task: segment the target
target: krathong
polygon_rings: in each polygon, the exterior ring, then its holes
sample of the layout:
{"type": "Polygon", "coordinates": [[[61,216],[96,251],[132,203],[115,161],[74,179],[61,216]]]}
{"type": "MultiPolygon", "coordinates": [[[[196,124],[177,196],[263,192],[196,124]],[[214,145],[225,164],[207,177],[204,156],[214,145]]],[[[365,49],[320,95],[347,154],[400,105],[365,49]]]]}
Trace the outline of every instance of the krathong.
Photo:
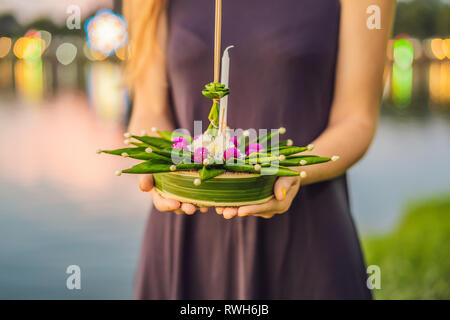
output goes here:
{"type": "MultiPolygon", "coordinates": [[[[152,128],[152,136],[143,131],[140,135],[124,134],[127,147],[113,150],[98,150],[97,153],[104,153],[141,160],[142,162],[128,169],[116,171],[117,176],[123,173],[134,174],[154,174],[155,189],[165,197],[202,206],[238,206],[263,203],[273,198],[273,186],[278,176],[297,176],[306,177],[306,172],[290,169],[294,167],[300,167],[338,160],[339,156],[325,157],[310,154],[314,147],[311,143],[306,146],[294,146],[292,139],[280,139],[286,132],[284,126],[257,136],[248,130],[231,130],[226,124],[226,104],[221,104],[221,100],[231,92],[224,84],[218,82],[219,77],[221,9],[221,0],[216,0],[216,16],[214,82],[208,83],[202,93],[206,98],[212,99],[212,106],[208,118],[210,123],[206,131],[199,135],[192,136],[175,131],[162,131],[152,128]]],[[[222,77],[222,82],[227,84],[229,80],[222,77]]],[[[227,54],[227,68],[230,61],[227,54]]]]}

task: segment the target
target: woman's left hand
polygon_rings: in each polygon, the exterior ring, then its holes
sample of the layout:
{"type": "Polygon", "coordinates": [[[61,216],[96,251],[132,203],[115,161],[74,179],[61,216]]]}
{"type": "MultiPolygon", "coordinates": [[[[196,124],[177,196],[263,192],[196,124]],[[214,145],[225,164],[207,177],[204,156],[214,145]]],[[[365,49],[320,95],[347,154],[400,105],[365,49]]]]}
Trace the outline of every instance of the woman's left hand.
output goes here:
{"type": "Polygon", "coordinates": [[[218,214],[223,214],[224,218],[230,219],[236,216],[245,216],[252,215],[265,218],[271,218],[276,214],[280,214],[284,213],[289,209],[294,198],[298,192],[300,185],[301,178],[297,176],[295,177],[282,177],[278,178],[274,186],[274,192],[275,198],[272,199],[265,203],[257,205],[253,205],[238,207],[228,207],[226,208],[220,207],[215,208],[218,214]]]}

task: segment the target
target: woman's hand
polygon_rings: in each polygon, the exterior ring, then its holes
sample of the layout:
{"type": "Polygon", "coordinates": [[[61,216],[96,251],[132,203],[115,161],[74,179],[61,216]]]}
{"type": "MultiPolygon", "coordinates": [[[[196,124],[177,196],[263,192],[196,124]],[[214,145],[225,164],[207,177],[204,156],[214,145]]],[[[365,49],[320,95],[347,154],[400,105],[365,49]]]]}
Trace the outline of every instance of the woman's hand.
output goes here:
{"type": "Polygon", "coordinates": [[[282,177],[278,178],[274,186],[274,192],[275,198],[265,203],[257,205],[253,205],[238,207],[228,207],[226,208],[220,207],[215,208],[218,214],[223,214],[224,218],[230,219],[236,216],[245,216],[252,215],[267,218],[271,218],[276,214],[281,214],[286,212],[290,208],[291,204],[299,189],[301,179],[299,175],[295,177],[282,177]]]}
{"type": "Polygon", "coordinates": [[[192,204],[188,203],[181,203],[178,201],[172,199],[168,199],[163,197],[158,193],[154,187],[153,175],[141,175],[139,179],[139,187],[141,191],[145,192],[149,192],[153,199],[153,203],[158,210],[162,212],[173,211],[178,214],[186,214],[191,215],[195,213],[198,209],[202,212],[207,212],[209,208],[203,207],[199,208],[192,204]]]}

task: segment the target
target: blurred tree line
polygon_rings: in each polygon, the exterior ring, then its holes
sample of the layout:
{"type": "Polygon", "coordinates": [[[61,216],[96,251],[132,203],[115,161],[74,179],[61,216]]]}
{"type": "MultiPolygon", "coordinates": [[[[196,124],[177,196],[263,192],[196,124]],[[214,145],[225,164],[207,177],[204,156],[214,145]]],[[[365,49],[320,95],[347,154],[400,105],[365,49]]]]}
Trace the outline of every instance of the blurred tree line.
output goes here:
{"type": "MultiPolygon", "coordinates": [[[[0,14],[0,36],[6,36],[14,38],[17,38],[24,35],[29,29],[40,30],[45,30],[49,32],[53,35],[67,35],[84,37],[84,26],[87,19],[95,14],[98,10],[103,9],[99,7],[86,17],[80,21],[81,28],[71,30],[66,27],[65,22],[61,25],[56,25],[53,21],[46,17],[41,17],[36,19],[30,23],[22,26],[17,20],[15,16],[11,13],[0,14]]],[[[112,12],[121,13],[122,9],[122,0],[113,0],[113,5],[112,12]]]]}
{"type": "MultiPolygon", "coordinates": [[[[394,35],[405,33],[418,38],[424,38],[440,36],[441,37],[446,37],[450,35],[450,1],[446,0],[405,0],[398,1],[394,29],[394,35]]],[[[7,13],[0,16],[0,36],[20,37],[29,29],[43,29],[48,31],[55,35],[64,35],[66,34],[84,36],[84,29],[76,30],[68,30],[65,25],[57,25],[46,17],[40,18],[26,25],[20,25],[12,14],[7,13]]],[[[114,12],[121,12],[121,0],[114,0],[114,12]]],[[[84,20],[81,25],[84,26],[84,20]]]]}
{"type": "Polygon", "coordinates": [[[394,29],[394,35],[405,33],[415,37],[423,39],[424,38],[440,36],[441,37],[446,37],[450,35],[450,8],[449,1],[433,0],[412,0],[408,1],[398,1],[397,5],[394,29]]]}
{"type": "Polygon", "coordinates": [[[81,28],[77,29],[69,30],[65,24],[59,25],[56,24],[51,20],[45,17],[42,17],[35,20],[28,24],[24,25],[19,24],[14,15],[10,13],[0,15],[0,36],[6,36],[14,38],[17,38],[24,35],[27,31],[31,29],[40,30],[45,30],[49,32],[53,35],[65,35],[80,36],[84,36],[84,25],[85,21],[81,21],[81,28]]]}

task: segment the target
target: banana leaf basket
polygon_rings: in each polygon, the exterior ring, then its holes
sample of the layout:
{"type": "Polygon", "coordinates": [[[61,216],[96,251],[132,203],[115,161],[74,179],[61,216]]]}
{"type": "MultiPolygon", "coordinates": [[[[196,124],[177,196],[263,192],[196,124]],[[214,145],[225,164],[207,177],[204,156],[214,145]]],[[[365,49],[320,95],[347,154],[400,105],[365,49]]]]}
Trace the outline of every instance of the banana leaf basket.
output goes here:
{"type": "Polygon", "coordinates": [[[306,176],[306,172],[295,168],[337,160],[338,156],[326,157],[302,153],[306,151],[310,152],[315,147],[311,144],[303,147],[293,146],[292,139],[280,140],[279,135],[285,133],[286,128],[280,128],[260,137],[252,138],[244,131],[240,137],[233,136],[227,132],[221,135],[214,130],[209,129],[203,134],[194,138],[174,132],[160,131],[153,127],[152,131],[159,136],[150,136],[144,130],[139,136],[128,133],[123,134],[126,138],[124,142],[129,147],[111,150],[98,150],[98,152],[136,159],[142,161],[129,169],[115,171],[118,176],[123,173],[132,174],[153,174],[156,190],[164,197],[201,206],[239,206],[264,203],[273,197],[273,187],[277,177],[282,176],[306,176]]]}
{"type": "Polygon", "coordinates": [[[194,171],[185,171],[183,172],[159,173],[154,175],[155,186],[158,192],[164,197],[174,199],[183,202],[193,203],[198,206],[206,207],[213,206],[223,207],[230,206],[239,206],[264,203],[273,197],[273,186],[276,176],[262,176],[257,174],[243,173],[224,173],[212,179],[206,180],[198,186],[194,186],[195,179],[199,178],[199,174],[194,171]]]}

